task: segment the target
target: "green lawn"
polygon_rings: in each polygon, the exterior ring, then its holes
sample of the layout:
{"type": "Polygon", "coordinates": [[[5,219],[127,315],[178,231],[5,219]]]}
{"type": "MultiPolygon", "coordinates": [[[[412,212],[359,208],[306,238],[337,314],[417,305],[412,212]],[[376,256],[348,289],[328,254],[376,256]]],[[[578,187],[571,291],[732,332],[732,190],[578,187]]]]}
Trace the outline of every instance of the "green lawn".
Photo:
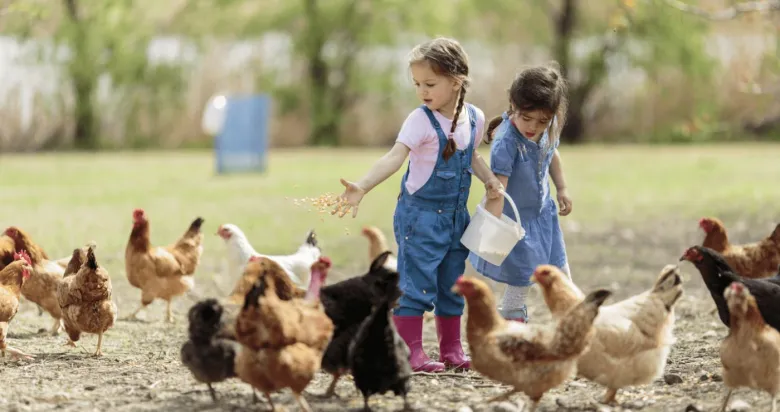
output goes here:
{"type": "MultiPolygon", "coordinates": [[[[301,242],[308,228],[316,228],[325,251],[341,267],[358,267],[366,264],[366,245],[359,233],[363,224],[379,225],[392,238],[392,215],[402,173],[406,167],[366,197],[357,218],[337,218],[294,205],[293,199],[342,191],[337,178],[358,179],[381,154],[382,150],[272,150],[267,174],[215,176],[211,152],[16,155],[0,157],[0,176],[3,182],[0,198],[0,226],[17,225],[28,231],[53,257],[68,255],[72,249],[93,238],[115,277],[123,270],[123,251],[130,229],[132,208],[143,207],[151,219],[153,243],[169,243],[179,236],[195,216],[204,216],[206,237],[204,262],[217,267],[224,250],[220,239],[213,234],[219,224],[231,222],[243,228],[258,251],[270,253],[289,253],[301,242]]],[[[605,224],[650,222],[670,216],[696,218],[704,214],[770,214],[780,203],[780,145],[749,144],[721,146],[611,146],[561,147],[568,183],[574,202],[574,213],[565,219],[593,227],[605,224]]],[[[476,177],[470,201],[472,209],[484,192],[476,177]]]]}

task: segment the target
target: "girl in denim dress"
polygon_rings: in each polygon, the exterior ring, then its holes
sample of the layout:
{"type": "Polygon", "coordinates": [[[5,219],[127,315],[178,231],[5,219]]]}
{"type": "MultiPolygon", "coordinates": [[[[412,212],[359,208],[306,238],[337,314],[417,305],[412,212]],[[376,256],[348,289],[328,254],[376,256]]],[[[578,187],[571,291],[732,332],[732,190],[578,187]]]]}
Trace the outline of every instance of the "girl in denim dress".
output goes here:
{"type": "Polygon", "coordinates": [[[341,217],[351,208],[355,217],[358,204],[366,193],[396,172],[409,156],[409,167],[402,180],[393,221],[395,238],[398,244],[398,269],[402,294],[393,317],[397,330],[410,349],[410,364],[415,371],[442,372],[446,367],[468,369],[471,361],[464,353],[461,342],[461,316],[466,302],[451,290],[457,278],[464,273],[469,250],[459,241],[470,221],[467,203],[470,191],[472,171],[485,184],[489,204],[500,205],[502,185],[475,149],[480,142],[485,122],[484,114],[475,106],[465,102],[469,71],[467,55],[458,42],[447,38],[438,38],[419,45],[412,50],[409,63],[417,94],[422,104],[408,115],[391,150],[376,162],[359,182],[340,181],[346,188],[341,196],[349,205],[341,211],[341,217]],[[434,310],[440,355],[438,363],[427,356],[422,347],[423,313],[434,310]]]}
{"type": "MultiPolygon", "coordinates": [[[[500,266],[493,265],[471,252],[469,259],[475,270],[487,277],[507,285],[504,295],[499,305],[502,317],[527,323],[528,313],[525,303],[531,275],[539,264],[549,264],[557,266],[570,276],[563,236],[557,215],[566,216],[572,211],[572,202],[567,192],[560,154],[558,150],[559,138],[565,119],[567,104],[567,85],[560,72],[556,62],[547,65],[528,68],[517,75],[509,90],[510,107],[508,111],[490,121],[485,140],[489,143],[495,130],[495,140],[491,149],[491,168],[517,206],[525,235],[508,255],[500,266]],[[556,188],[560,213],[551,197],[548,176],[552,178],[556,188]]],[[[502,202],[487,202],[486,210],[498,217],[502,212],[502,202]]],[[[503,213],[512,218],[514,214],[508,202],[504,202],[503,213]]]]}

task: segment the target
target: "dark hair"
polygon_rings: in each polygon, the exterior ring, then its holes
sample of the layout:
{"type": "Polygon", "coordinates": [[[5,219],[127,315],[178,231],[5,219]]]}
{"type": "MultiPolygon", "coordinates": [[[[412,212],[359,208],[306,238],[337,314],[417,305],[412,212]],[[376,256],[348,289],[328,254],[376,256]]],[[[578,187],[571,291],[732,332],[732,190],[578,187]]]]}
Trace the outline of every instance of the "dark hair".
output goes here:
{"type": "MultiPolygon", "coordinates": [[[[448,76],[461,83],[458,101],[456,106],[451,129],[449,133],[453,134],[456,129],[459,115],[463,108],[465,99],[466,89],[470,83],[468,61],[468,56],[458,41],[450,38],[440,37],[415,46],[410,53],[409,65],[425,62],[429,64],[433,72],[439,75],[448,76]]],[[[444,160],[448,160],[455,152],[457,148],[454,139],[449,138],[443,153],[444,160]]]]}
{"type": "MultiPolygon", "coordinates": [[[[510,105],[508,112],[510,115],[515,111],[534,111],[539,110],[547,112],[554,117],[550,132],[549,147],[553,147],[560,135],[565,123],[568,106],[568,85],[560,72],[560,65],[554,60],[545,65],[530,67],[517,74],[508,92],[510,105]]],[[[497,116],[489,121],[486,131],[485,142],[490,143],[493,139],[492,135],[495,129],[503,120],[501,116],[497,116]]]]}

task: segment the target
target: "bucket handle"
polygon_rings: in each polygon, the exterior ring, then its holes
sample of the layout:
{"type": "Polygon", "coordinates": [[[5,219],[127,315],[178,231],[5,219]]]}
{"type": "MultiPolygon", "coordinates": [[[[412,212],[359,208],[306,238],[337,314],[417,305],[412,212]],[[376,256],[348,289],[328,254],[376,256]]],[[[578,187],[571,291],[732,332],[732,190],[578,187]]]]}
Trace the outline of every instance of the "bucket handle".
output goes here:
{"type": "MultiPolygon", "coordinates": [[[[499,191],[509,203],[514,213],[515,219],[515,224],[518,235],[522,230],[522,225],[518,222],[519,218],[519,212],[514,202],[510,196],[504,190],[499,191]]],[[[486,204],[487,197],[485,196],[481,202],[484,208],[485,202],[486,204]]]]}

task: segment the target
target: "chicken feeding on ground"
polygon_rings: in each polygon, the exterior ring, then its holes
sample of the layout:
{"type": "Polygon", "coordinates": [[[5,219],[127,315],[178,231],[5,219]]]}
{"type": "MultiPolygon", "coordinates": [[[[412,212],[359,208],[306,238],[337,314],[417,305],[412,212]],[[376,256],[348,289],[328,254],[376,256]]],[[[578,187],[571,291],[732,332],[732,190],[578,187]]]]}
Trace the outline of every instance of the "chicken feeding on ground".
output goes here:
{"type": "Polygon", "coordinates": [[[23,250],[28,252],[34,270],[29,280],[24,283],[21,290],[22,295],[28,300],[34,303],[51,315],[54,321],[51,331],[52,335],[57,335],[62,327],[62,316],[60,307],[56,297],[58,285],[64,275],[64,266],[48,259],[46,254],[40,246],[35,243],[27,233],[20,229],[12,226],[5,230],[5,235],[13,240],[17,251],[23,250]]]}
{"type": "Polygon", "coordinates": [[[755,299],[758,307],[767,324],[780,331],[780,279],[776,278],[754,279],[743,278],[733,271],[722,255],[711,249],[700,246],[692,246],[685,251],[680,261],[686,260],[692,263],[698,270],[716,306],[720,319],[724,325],[729,326],[729,310],[723,294],[727,287],[734,281],[744,283],[755,299]]]}
{"type": "MultiPolygon", "coordinates": [[[[662,375],[671,347],[675,341],[673,330],[675,319],[674,307],[683,293],[680,274],[677,265],[667,265],[660,272],[653,287],[648,291],[613,304],[600,306],[599,313],[593,325],[594,334],[589,347],[577,360],[577,375],[607,387],[603,403],[614,403],[618,389],[623,387],[648,384],[662,375]]],[[[539,265],[532,276],[532,280],[539,284],[545,301],[555,319],[563,319],[572,308],[583,301],[584,296],[578,287],[560,269],[550,265],[539,265]]]]}
{"type": "Polygon", "coordinates": [[[384,298],[394,301],[402,295],[398,285],[400,276],[396,270],[386,265],[390,251],[382,253],[373,260],[367,273],[361,276],[353,277],[324,287],[319,295],[326,314],[333,322],[335,329],[332,338],[325,351],[322,361],[322,369],[333,376],[331,383],[323,396],[329,397],[334,395],[337,383],[342,375],[350,372],[348,354],[350,344],[358,332],[360,326],[371,313],[373,307],[377,306],[384,298]]]}
{"type": "MultiPolygon", "coordinates": [[[[371,261],[375,260],[380,254],[386,251],[390,251],[385,235],[379,228],[372,226],[367,226],[362,229],[362,234],[368,239],[369,245],[369,249],[368,254],[370,262],[371,261]]],[[[397,270],[397,259],[394,255],[390,255],[387,259],[386,266],[393,270],[397,270]]]]}
{"type": "Polygon", "coordinates": [[[304,241],[295,253],[287,255],[267,255],[259,253],[254,249],[244,233],[239,227],[233,224],[223,224],[218,229],[217,234],[226,242],[228,255],[228,270],[230,278],[239,278],[243,272],[244,268],[251,257],[255,256],[268,258],[278,263],[285,271],[296,286],[305,290],[307,286],[311,266],[321,257],[321,252],[314,230],[309,231],[304,241]]]}
{"type": "Polygon", "coordinates": [[[102,356],[103,334],[114,325],[117,317],[117,306],[112,300],[112,285],[109,275],[106,270],[97,263],[93,247],[87,247],[86,256],[82,255],[82,249],[75,249],[69,266],[74,267],[81,263],[77,273],[64,277],[58,286],[57,297],[63,316],[64,326],[69,338],[69,344],[73,347],[80,338],[81,333],[98,334],[98,341],[95,356],[102,356]]]}
{"type": "Polygon", "coordinates": [[[397,299],[393,296],[384,296],[366,320],[362,322],[348,348],[348,365],[354,379],[355,385],[364,396],[364,410],[369,411],[369,397],[375,394],[383,394],[388,391],[392,391],[396,396],[402,396],[404,400],[404,409],[409,410],[407,395],[409,391],[409,381],[412,375],[412,370],[409,360],[410,350],[398,333],[391,318],[391,310],[397,299]]]}
{"type": "Polygon", "coordinates": [[[780,223],[776,226],[771,234],[762,240],[748,244],[736,245],[729,242],[727,232],[722,222],[716,218],[710,217],[701,219],[699,223],[700,228],[704,231],[705,235],[701,246],[709,248],[721,254],[730,267],[743,278],[762,278],[774,276],[778,273],[778,266],[780,266],[780,223]]]}
{"type": "Polygon", "coordinates": [[[33,270],[30,258],[24,250],[20,253],[16,253],[13,261],[0,270],[0,352],[4,358],[7,351],[12,358],[32,359],[32,356],[12,347],[7,344],[7,335],[10,323],[17,313],[23,284],[29,279],[33,270]]]}
{"type": "Polygon", "coordinates": [[[275,261],[268,257],[252,256],[246,265],[241,276],[230,295],[227,297],[227,302],[233,304],[241,304],[245,299],[246,295],[261,276],[270,276],[274,278],[274,282],[275,292],[281,300],[289,300],[296,297],[303,298],[306,294],[306,290],[297,287],[282,266],[275,261]]]}
{"type": "Polygon", "coordinates": [[[165,300],[167,305],[166,322],[174,322],[171,307],[171,301],[174,297],[182,295],[194,287],[194,273],[199,264],[203,250],[203,234],[200,229],[205,220],[199,217],[194,220],[181,238],[171,245],[163,247],[155,247],[151,244],[149,222],[142,208],[133,211],[133,227],[127,245],[125,253],[125,263],[127,278],[132,286],[141,289],[142,293],[140,307],[127,318],[134,319],[139,312],[157,298],[165,300]]]}
{"type": "Polygon", "coordinates": [[[744,285],[734,281],[724,292],[724,297],[727,302],[731,318],[731,326],[728,335],[721,344],[720,355],[723,368],[723,380],[728,390],[720,410],[725,412],[733,390],[743,386],[768,392],[772,396],[771,411],[775,412],[777,398],[780,393],[780,332],[766,324],[756,304],[756,300],[744,285]]]}
{"type": "Polygon", "coordinates": [[[331,338],[334,326],[319,302],[320,289],[325,280],[330,264],[330,259],[322,257],[311,267],[311,279],[305,299],[280,300],[274,291],[274,278],[265,276],[260,278],[255,286],[247,293],[245,303],[236,320],[235,331],[238,342],[242,345],[237,355],[235,364],[236,374],[240,379],[264,393],[273,409],[273,404],[270,393],[289,387],[302,410],[311,411],[302,393],[320,366],[323,352],[331,338]]]}
{"type": "Polygon", "coordinates": [[[207,299],[194,304],[188,312],[189,326],[188,332],[189,338],[183,345],[180,352],[182,364],[189,369],[196,380],[207,385],[213,401],[218,401],[212,384],[221,382],[236,376],[235,371],[235,359],[240,345],[231,338],[226,338],[220,335],[225,326],[223,317],[224,309],[216,299],[207,299]]]}
{"type": "Polygon", "coordinates": [[[491,399],[487,402],[506,400],[514,393],[523,392],[532,400],[532,412],[547,391],[561,384],[575,373],[577,359],[587,348],[594,332],[593,323],[599,312],[599,308],[612,292],[602,289],[591,292],[560,321],[547,324],[529,324],[505,320],[498,314],[494,295],[486,283],[474,277],[461,276],[451,290],[465,297],[467,304],[467,337],[472,359],[472,368],[487,377],[513,387],[509,392],[491,399]]]}

